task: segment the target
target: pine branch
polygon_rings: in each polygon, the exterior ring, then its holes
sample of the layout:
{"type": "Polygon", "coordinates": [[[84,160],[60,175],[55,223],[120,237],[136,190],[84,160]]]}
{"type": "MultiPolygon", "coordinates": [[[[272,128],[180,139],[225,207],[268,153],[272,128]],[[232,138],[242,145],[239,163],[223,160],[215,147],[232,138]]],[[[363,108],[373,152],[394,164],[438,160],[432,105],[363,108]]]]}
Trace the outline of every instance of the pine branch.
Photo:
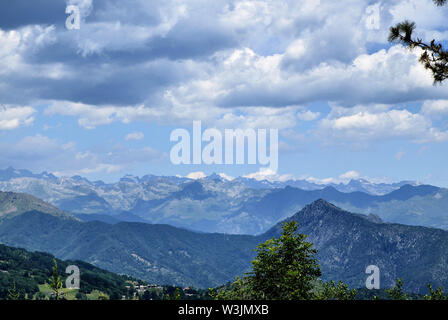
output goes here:
{"type": "MultiPolygon", "coordinates": [[[[423,50],[419,60],[424,66],[424,67],[432,72],[435,84],[440,83],[448,79],[448,51],[443,48],[442,44],[438,43],[433,39],[430,43],[425,43],[421,38],[413,38],[413,33],[416,27],[415,23],[407,20],[394,26],[390,28],[390,32],[388,40],[392,42],[400,43],[411,49],[420,48],[423,50]]],[[[448,0],[433,0],[437,6],[442,6],[447,3],[448,0]]]]}

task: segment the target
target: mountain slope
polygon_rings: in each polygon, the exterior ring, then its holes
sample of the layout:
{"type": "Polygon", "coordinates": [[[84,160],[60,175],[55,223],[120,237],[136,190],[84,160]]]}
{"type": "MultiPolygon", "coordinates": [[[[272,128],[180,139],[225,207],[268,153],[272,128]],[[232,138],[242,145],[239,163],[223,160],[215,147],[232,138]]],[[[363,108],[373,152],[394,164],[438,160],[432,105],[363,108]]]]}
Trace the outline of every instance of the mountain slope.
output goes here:
{"type": "Polygon", "coordinates": [[[49,252],[63,259],[75,259],[85,261],[114,272],[128,274],[154,283],[167,284],[192,285],[199,287],[208,287],[221,284],[246,271],[249,265],[257,239],[250,236],[232,236],[221,234],[210,234],[198,233],[176,228],[166,225],[152,225],[141,223],[120,223],[113,225],[100,222],[81,222],[57,217],[36,211],[32,211],[0,221],[0,242],[13,246],[20,246],[27,249],[49,252]]]}
{"type": "MultiPolygon", "coordinates": [[[[272,237],[281,235],[281,223],[260,236],[248,236],[200,233],[165,225],[153,225],[142,223],[125,223],[109,224],[95,221],[83,222],[36,211],[31,211],[9,217],[0,218],[0,242],[8,245],[23,247],[27,249],[50,252],[60,258],[85,261],[114,272],[128,274],[155,283],[164,284],[193,285],[199,287],[210,287],[226,283],[249,270],[256,245],[272,237]]],[[[398,277],[403,278],[407,289],[414,292],[425,292],[426,283],[430,282],[434,286],[448,286],[448,231],[423,227],[416,227],[382,222],[378,217],[347,212],[323,200],[317,200],[289,218],[300,222],[300,232],[309,235],[309,239],[319,251],[318,258],[325,280],[342,280],[354,287],[363,287],[366,279],[365,268],[369,265],[377,265],[381,270],[382,288],[391,286],[398,277]]]]}
{"type": "MultiPolygon", "coordinates": [[[[52,273],[53,261],[53,256],[47,253],[35,252],[30,252],[23,249],[9,247],[4,245],[0,245],[0,299],[6,299],[8,291],[16,285],[17,290],[23,298],[25,293],[31,296],[39,291],[39,286],[46,283],[52,273]]],[[[67,275],[64,272],[68,265],[76,265],[80,270],[80,292],[88,294],[95,290],[105,293],[113,298],[118,299],[127,294],[126,285],[129,285],[128,281],[135,280],[129,277],[115,274],[104,270],[82,261],[64,261],[57,259],[59,273],[64,283],[67,275]]]]}
{"type": "MultiPolygon", "coordinates": [[[[441,285],[446,287],[448,283],[448,232],[436,229],[375,222],[367,217],[345,211],[323,200],[318,200],[297,213],[289,219],[300,223],[299,232],[310,235],[308,240],[314,244],[318,251],[318,259],[325,279],[343,280],[354,287],[364,287],[367,276],[364,272],[368,265],[377,265],[380,269],[382,288],[393,286],[395,280],[400,277],[404,280],[406,289],[412,292],[425,292],[428,281],[436,287],[441,285]]],[[[281,231],[280,223],[266,233],[266,237],[278,236],[281,231]]]]}
{"type": "Polygon", "coordinates": [[[72,216],[70,214],[66,213],[52,205],[37,198],[28,194],[8,192],[0,192],[0,218],[16,216],[29,211],[35,210],[52,215],[53,216],[68,219],[76,219],[72,216]]]}

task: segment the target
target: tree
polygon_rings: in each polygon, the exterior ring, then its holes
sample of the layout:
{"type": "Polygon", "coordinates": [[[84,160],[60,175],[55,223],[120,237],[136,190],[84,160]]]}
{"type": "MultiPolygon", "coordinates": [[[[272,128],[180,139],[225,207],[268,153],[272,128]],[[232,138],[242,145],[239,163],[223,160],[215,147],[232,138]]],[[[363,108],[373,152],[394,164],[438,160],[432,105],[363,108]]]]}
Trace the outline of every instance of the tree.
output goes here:
{"type": "Polygon", "coordinates": [[[223,289],[214,295],[215,299],[243,299],[286,300],[302,300],[313,299],[317,298],[313,291],[314,284],[321,275],[321,271],[314,256],[318,252],[312,248],[313,244],[305,241],[308,236],[297,233],[298,225],[295,221],[284,223],[282,233],[279,238],[273,238],[257,246],[257,257],[252,262],[252,272],[249,273],[242,279],[237,278],[236,282],[232,284],[230,290],[223,289]]]}
{"type": "Polygon", "coordinates": [[[218,289],[210,288],[208,294],[212,299],[219,300],[254,300],[257,296],[250,286],[249,279],[248,277],[243,278],[237,277],[234,283],[230,284],[225,288],[218,289]]]}
{"type": "Polygon", "coordinates": [[[12,289],[8,289],[7,300],[19,300],[20,296],[20,294],[17,289],[16,284],[16,282],[13,283],[13,287],[12,289]]]}
{"type": "Polygon", "coordinates": [[[181,300],[181,292],[180,288],[176,288],[174,294],[174,300],[181,300]]]}
{"type": "Polygon", "coordinates": [[[49,279],[49,284],[55,296],[55,300],[59,300],[63,286],[63,284],[61,278],[58,273],[58,268],[56,259],[53,259],[54,263],[54,264],[51,277],[49,279]]]}
{"type": "Polygon", "coordinates": [[[398,278],[395,285],[392,289],[387,289],[386,292],[391,300],[408,300],[408,299],[407,295],[403,292],[403,282],[401,278],[398,278]]]}
{"type": "Polygon", "coordinates": [[[109,300],[109,298],[105,293],[101,292],[100,292],[98,296],[98,300],[109,300]]]}
{"type": "Polygon", "coordinates": [[[356,298],[357,292],[355,289],[349,289],[348,286],[341,281],[339,281],[337,285],[334,281],[331,281],[323,284],[323,289],[317,293],[317,298],[320,300],[353,300],[356,298]]]}
{"type": "MultiPolygon", "coordinates": [[[[400,23],[395,26],[390,28],[389,41],[400,43],[411,49],[419,48],[423,51],[419,60],[424,66],[424,67],[432,72],[435,84],[442,82],[448,78],[448,51],[446,51],[440,43],[436,43],[435,38],[429,43],[425,43],[422,39],[413,37],[413,34],[416,27],[415,23],[407,20],[400,23]]],[[[438,6],[444,6],[448,0],[432,0],[438,6]]]]}
{"type": "Polygon", "coordinates": [[[316,298],[312,291],[314,281],[321,276],[321,271],[314,256],[317,254],[317,250],[313,249],[313,244],[305,241],[307,237],[306,235],[297,233],[298,225],[295,221],[283,223],[283,231],[280,238],[273,238],[259,245],[256,250],[258,254],[255,260],[252,260],[253,270],[250,274],[249,282],[254,292],[262,299],[275,300],[279,299],[284,300],[304,300],[316,298]]]}
{"type": "Polygon", "coordinates": [[[426,300],[447,300],[448,298],[443,292],[443,288],[441,286],[439,289],[433,290],[432,286],[429,284],[427,284],[428,290],[429,288],[430,295],[425,295],[424,298],[426,300]]]}

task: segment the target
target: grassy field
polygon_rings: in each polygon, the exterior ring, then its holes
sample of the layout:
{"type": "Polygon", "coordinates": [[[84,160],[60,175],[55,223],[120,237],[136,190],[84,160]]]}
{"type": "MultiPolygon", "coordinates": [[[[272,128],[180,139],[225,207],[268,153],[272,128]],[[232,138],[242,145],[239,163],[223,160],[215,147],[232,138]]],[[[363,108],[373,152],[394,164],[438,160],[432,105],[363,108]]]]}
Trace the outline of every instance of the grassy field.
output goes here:
{"type": "MultiPolygon", "coordinates": [[[[65,299],[70,300],[77,300],[76,296],[79,291],[78,289],[72,289],[62,288],[61,290],[61,294],[65,299]]],[[[103,299],[108,300],[109,296],[106,294],[97,290],[93,290],[90,294],[87,294],[88,301],[89,300],[98,300],[103,299]]],[[[49,285],[47,284],[43,284],[38,286],[39,287],[39,291],[40,293],[45,295],[45,297],[49,298],[51,297],[53,292],[49,285]]]]}

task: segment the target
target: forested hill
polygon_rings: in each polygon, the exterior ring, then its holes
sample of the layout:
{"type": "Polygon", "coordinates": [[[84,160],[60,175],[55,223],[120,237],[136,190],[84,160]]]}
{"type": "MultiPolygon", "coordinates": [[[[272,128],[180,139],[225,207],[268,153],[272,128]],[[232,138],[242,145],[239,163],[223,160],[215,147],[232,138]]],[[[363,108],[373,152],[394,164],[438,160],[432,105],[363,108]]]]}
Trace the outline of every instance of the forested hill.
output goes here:
{"type": "MultiPolygon", "coordinates": [[[[0,299],[4,299],[11,298],[7,295],[18,294],[18,298],[44,298],[51,290],[45,284],[49,282],[54,264],[54,258],[51,254],[38,252],[30,252],[23,249],[0,245],[0,299]]],[[[87,298],[87,296],[96,294],[95,298],[101,295],[111,299],[121,299],[123,295],[128,296],[133,293],[129,291],[127,287],[132,287],[143,282],[138,281],[127,276],[115,274],[96,267],[88,263],[79,261],[65,261],[57,259],[58,271],[65,288],[65,280],[68,275],[64,273],[68,265],[76,265],[80,270],[80,290],[72,290],[69,295],[73,297],[77,296],[78,299],[87,298]]],[[[71,290],[63,290],[68,293],[71,290]]]]}
{"type": "MultiPolygon", "coordinates": [[[[409,226],[383,222],[374,216],[366,216],[345,211],[323,200],[318,200],[307,206],[286,221],[294,220],[300,224],[299,231],[309,236],[307,240],[315,245],[318,252],[317,257],[325,280],[341,280],[356,288],[364,287],[366,278],[365,270],[367,266],[372,265],[378,266],[380,270],[381,288],[389,288],[393,286],[396,279],[403,278],[405,290],[409,292],[424,293],[428,292],[426,286],[429,282],[434,287],[442,286],[446,288],[448,284],[448,232],[444,230],[417,226],[409,226]]],[[[281,222],[266,233],[265,238],[278,237],[281,232],[281,222]]]]}

